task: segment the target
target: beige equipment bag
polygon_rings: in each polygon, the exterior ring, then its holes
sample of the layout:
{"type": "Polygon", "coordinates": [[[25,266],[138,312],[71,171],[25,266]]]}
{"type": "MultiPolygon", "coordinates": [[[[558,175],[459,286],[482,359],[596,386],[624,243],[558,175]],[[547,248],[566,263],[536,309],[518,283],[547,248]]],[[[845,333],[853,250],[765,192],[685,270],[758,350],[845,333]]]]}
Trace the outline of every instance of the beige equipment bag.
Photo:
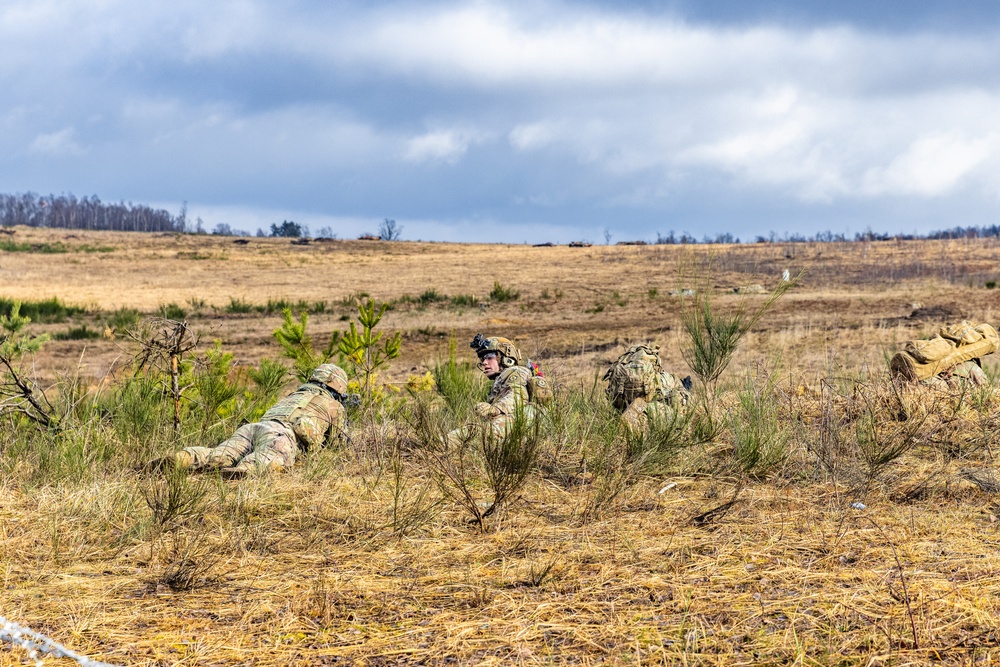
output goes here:
{"type": "Polygon", "coordinates": [[[909,381],[918,381],[932,377],[961,363],[993,353],[1000,347],[1000,337],[990,324],[972,324],[966,320],[956,325],[942,327],[938,334],[929,339],[909,341],[891,360],[890,369],[893,377],[900,377],[909,381]]]}

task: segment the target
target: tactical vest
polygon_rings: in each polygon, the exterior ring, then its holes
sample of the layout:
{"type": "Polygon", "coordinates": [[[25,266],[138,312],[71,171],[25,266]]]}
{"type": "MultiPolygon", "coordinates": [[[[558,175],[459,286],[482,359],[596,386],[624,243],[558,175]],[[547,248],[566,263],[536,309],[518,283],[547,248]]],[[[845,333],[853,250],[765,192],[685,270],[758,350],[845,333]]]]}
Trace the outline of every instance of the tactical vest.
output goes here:
{"type": "Polygon", "coordinates": [[[608,383],[606,394],[609,400],[617,410],[624,411],[636,399],[641,398],[648,402],[667,401],[675,405],[682,405],[686,403],[688,394],[681,381],[674,375],[663,370],[658,354],[658,345],[637,344],[629,347],[611,366],[602,378],[608,383]]]}
{"type": "Polygon", "coordinates": [[[343,427],[344,409],[340,402],[334,398],[323,388],[313,384],[304,384],[291,394],[275,404],[261,416],[261,421],[277,421],[285,423],[291,427],[303,449],[315,446],[323,446],[330,436],[338,436],[343,427]]]}

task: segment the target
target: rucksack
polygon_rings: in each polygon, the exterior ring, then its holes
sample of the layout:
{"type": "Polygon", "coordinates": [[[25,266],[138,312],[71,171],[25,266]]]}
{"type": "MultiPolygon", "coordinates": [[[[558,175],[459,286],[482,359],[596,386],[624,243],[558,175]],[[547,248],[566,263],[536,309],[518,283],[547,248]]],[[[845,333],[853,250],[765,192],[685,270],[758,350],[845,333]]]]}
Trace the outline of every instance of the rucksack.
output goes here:
{"type": "Polygon", "coordinates": [[[900,352],[896,353],[890,362],[890,369],[893,375],[912,381],[923,380],[932,377],[957,365],[995,352],[1000,346],[1000,337],[990,324],[977,324],[963,321],[956,325],[942,327],[938,334],[928,339],[908,341],[900,352]]]}
{"type": "Polygon", "coordinates": [[[531,371],[531,376],[527,383],[527,389],[530,402],[545,406],[550,404],[554,398],[554,394],[552,386],[548,379],[544,377],[539,365],[529,360],[528,367],[531,371]]]}
{"type": "Polygon", "coordinates": [[[602,378],[607,382],[606,395],[616,409],[623,412],[636,398],[653,399],[657,388],[657,376],[663,371],[658,354],[658,345],[637,344],[630,347],[613,363],[602,378]]]}

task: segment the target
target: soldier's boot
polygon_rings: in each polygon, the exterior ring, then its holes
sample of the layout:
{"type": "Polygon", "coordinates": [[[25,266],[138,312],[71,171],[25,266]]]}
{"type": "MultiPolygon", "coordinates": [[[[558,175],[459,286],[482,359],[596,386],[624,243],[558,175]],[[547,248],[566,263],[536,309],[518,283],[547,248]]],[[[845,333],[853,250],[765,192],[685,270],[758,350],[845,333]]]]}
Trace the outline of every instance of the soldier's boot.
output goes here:
{"type": "Polygon", "coordinates": [[[142,466],[142,471],[149,472],[163,471],[173,469],[182,469],[189,470],[194,468],[194,458],[187,452],[182,451],[155,458],[149,461],[142,466]]]}
{"type": "Polygon", "coordinates": [[[220,475],[225,479],[240,479],[252,475],[257,475],[270,474],[285,471],[285,467],[279,460],[274,460],[262,465],[250,465],[242,464],[237,466],[225,467],[219,469],[220,475]]]}
{"type": "Polygon", "coordinates": [[[193,456],[188,452],[182,450],[177,452],[172,456],[173,462],[173,467],[176,469],[190,470],[195,468],[195,461],[193,456]]]}

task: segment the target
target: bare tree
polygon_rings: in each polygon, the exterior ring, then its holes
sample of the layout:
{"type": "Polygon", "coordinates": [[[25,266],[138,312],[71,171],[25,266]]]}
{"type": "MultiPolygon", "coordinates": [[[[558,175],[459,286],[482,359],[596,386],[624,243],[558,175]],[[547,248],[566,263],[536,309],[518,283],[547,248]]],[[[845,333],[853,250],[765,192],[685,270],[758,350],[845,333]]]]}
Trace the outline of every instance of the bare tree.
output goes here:
{"type": "Polygon", "coordinates": [[[141,349],[135,360],[135,372],[137,376],[145,367],[155,367],[164,370],[170,377],[171,385],[169,390],[173,399],[174,409],[173,427],[176,433],[180,428],[180,404],[182,392],[186,388],[179,385],[180,371],[180,362],[183,355],[197,346],[199,337],[192,333],[186,321],[180,321],[162,318],[151,318],[141,326],[126,331],[126,336],[141,345],[141,349]]]}
{"type": "Polygon", "coordinates": [[[397,224],[396,220],[386,218],[379,226],[379,236],[380,240],[393,241],[399,240],[402,230],[402,226],[397,224]]]}

